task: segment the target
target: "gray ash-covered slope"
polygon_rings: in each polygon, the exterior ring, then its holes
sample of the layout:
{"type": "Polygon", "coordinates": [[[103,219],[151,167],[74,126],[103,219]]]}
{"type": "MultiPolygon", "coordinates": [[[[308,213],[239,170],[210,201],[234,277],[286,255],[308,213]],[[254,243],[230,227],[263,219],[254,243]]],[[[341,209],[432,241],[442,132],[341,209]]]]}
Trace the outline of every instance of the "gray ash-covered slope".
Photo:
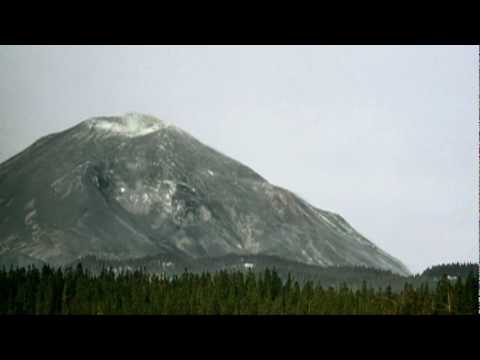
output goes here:
{"type": "Polygon", "coordinates": [[[49,263],[55,265],[65,265],[91,255],[116,261],[156,256],[184,262],[233,254],[242,255],[268,255],[308,264],[324,266],[339,265],[363,265],[387,270],[404,275],[410,273],[403,264],[377,247],[357,232],[339,215],[316,208],[289,191],[273,185],[249,168],[203,144],[182,130],[150,116],[135,114],[119,117],[100,117],[87,120],[68,130],[44,137],[22,152],[0,165],[0,264],[49,263]]]}

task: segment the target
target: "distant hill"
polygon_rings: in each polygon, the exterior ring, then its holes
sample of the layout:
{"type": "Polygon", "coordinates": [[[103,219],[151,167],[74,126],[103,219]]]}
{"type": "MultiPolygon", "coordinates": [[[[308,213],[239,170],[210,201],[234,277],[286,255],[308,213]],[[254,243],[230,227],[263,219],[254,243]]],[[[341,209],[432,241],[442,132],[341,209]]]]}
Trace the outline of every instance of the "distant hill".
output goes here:
{"type": "Polygon", "coordinates": [[[439,278],[445,275],[452,277],[460,277],[464,278],[468,276],[470,272],[472,272],[478,275],[479,271],[479,265],[471,263],[450,263],[446,264],[436,265],[428,268],[422,273],[422,277],[439,278]]]}

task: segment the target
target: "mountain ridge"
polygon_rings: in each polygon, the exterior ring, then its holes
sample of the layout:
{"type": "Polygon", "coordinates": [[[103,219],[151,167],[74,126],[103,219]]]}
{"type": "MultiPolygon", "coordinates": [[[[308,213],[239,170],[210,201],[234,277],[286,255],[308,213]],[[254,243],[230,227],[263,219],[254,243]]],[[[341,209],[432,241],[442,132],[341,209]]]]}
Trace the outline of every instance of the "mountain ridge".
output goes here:
{"type": "Polygon", "coordinates": [[[273,185],[252,169],[204,144],[180,128],[149,115],[128,113],[123,116],[97,117],[88,119],[66,130],[42,137],[20,153],[0,164],[0,259],[17,254],[59,265],[73,261],[91,252],[120,259],[139,258],[154,254],[189,257],[193,259],[221,256],[228,254],[269,255],[303,263],[323,266],[338,265],[365,265],[408,275],[409,271],[400,261],[386,253],[360,234],[341,216],[315,207],[289,190],[273,185]]]}

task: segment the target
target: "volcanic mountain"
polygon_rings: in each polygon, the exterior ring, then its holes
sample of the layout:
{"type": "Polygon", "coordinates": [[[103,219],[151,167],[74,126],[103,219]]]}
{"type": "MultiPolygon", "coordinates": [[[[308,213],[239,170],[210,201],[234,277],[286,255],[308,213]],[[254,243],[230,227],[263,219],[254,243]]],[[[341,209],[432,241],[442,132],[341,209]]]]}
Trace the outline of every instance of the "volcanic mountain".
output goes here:
{"type": "Polygon", "coordinates": [[[17,155],[0,165],[0,264],[31,264],[47,263],[58,266],[74,263],[90,256],[121,262],[154,257],[163,258],[163,264],[184,263],[235,255],[251,258],[269,256],[300,263],[321,266],[361,265],[406,275],[410,272],[401,262],[384,252],[352,228],[340,215],[314,207],[288,190],[272,185],[253,170],[205,145],[181,129],[150,116],[130,113],[119,117],[99,117],[86,120],[65,131],[45,136],[17,155]]]}

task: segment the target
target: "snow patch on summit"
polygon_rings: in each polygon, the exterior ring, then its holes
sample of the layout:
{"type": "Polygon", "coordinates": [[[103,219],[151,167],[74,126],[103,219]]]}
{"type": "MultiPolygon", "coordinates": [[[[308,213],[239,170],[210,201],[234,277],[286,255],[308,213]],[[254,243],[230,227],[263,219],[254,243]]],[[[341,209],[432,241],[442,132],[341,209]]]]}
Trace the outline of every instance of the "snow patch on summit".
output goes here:
{"type": "Polygon", "coordinates": [[[89,127],[112,134],[128,137],[134,137],[143,136],[173,126],[172,124],[166,122],[151,116],[137,113],[127,113],[121,117],[101,118],[89,119],[89,127]]]}

